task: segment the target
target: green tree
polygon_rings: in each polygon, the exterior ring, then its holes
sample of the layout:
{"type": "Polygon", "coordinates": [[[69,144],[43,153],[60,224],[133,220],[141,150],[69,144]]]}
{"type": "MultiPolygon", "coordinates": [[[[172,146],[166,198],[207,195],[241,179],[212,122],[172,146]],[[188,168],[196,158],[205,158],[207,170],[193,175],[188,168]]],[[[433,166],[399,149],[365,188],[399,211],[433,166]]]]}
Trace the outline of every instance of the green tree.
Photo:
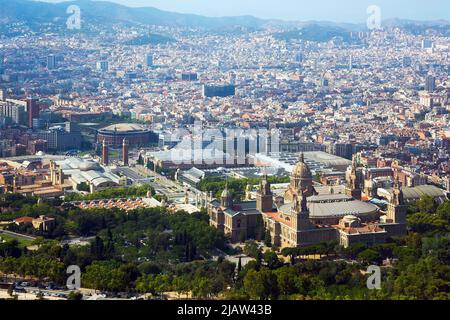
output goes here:
{"type": "Polygon", "coordinates": [[[120,265],[118,263],[111,261],[94,261],[92,264],[86,267],[86,270],[83,274],[82,279],[83,285],[89,288],[105,291],[110,291],[114,292],[125,291],[128,283],[125,283],[126,275],[124,271],[120,269],[120,265]]]}
{"type": "Polygon", "coordinates": [[[105,248],[103,240],[98,236],[96,236],[94,241],[91,245],[91,253],[95,260],[102,260],[105,256],[105,248]]]}
{"type": "Polygon", "coordinates": [[[293,267],[285,266],[281,268],[280,268],[275,271],[276,277],[277,275],[277,280],[279,291],[281,295],[286,296],[293,294],[296,290],[296,280],[295,271],[293,267]]]}
{"type": "Polygon", "coordinates": [[[245,242],[244,251],[244,253],[250,257],[257,259],[260,254],[261,254],[261,250],[259,246],[255,241],[251,240],[245,242]]]}
{"type": "Polygon", "coordinates": [[[381,263],[382,259],[380,253],[372,249],[367,249],[358,254],[358,260],[362,261],[363,263],[368,264],[374,263],[377,264],[381,263]]]}
{"type": "Polygon", "coordinates": [[[450,223],[450,202],[448,201],[447,201],[443,203],[437,208],[436,213],[440,219],[445,220],[449,223],[450,223]]]}
{"type": "Polygon", "coordinates": [[[202,299],[206,299],[212,295],[213,293],[213,282],[210,278],[202,277],[197,277],[193,279],[192,288],[192,293],[195,298],[202,299]]]}
{"type": "Polygon", "coordinates": [[[272,251],[268,251],[264,253],[264,261],[269,269],[276,269],[282,265],[276,253],[272,251]]]}
{"type": "Polygon", "coordinates": [[[270,247],[272,247],[272,240],[270,232],[267,230],[265,230],[264,235],[264,242],[265,246],[270,247]]]}
{"type": "Polygon", "coordinates": [[[435,213],[436,208],[436,204],[431,196],[427,195],[423,195],[418,201],[417,199],[416,205],[421,213],[435,213]]]}
{"type": "Polygon", "coordinates": [[[184,294],[187,298],[187,296],[190,291],[190,284],[187,278],[183,276],[178,276],[173,279],[173,286],[174,290],[178,293],[179,297],[184,294]]]}
{"type": "Polygon", "coordinates": [[[416,263],[410,265],[404,270],[400,274],[394,281],[394,291],[399,297],[403,297],[409,299],[449,299],[450,295],[447,290],[450,286],[450,280],[448,275],[450,274],[450,266],[441,264],[436,258],[429,257],[422,258],[416,263]]]}
{"type": "Polygon", "coordinates": [[[434,214],[426,213],[415,213],[407,217],[407,222],[412,231],[420,233],[424,233],[435,230],[448,230],[448,221],[441,219],[438,215],[434,214]]]}
{"type": "Polygon", "coordinates": [[[245,292],[249,295],[251,299],[260,300],[267,300],[271,299],[273,300],[278,298],[278,287],[277,278],[275,274],[270,270],[264,268],[259,271],[253,270],[248,271],[244,278],[244,286],[245,292]]]}

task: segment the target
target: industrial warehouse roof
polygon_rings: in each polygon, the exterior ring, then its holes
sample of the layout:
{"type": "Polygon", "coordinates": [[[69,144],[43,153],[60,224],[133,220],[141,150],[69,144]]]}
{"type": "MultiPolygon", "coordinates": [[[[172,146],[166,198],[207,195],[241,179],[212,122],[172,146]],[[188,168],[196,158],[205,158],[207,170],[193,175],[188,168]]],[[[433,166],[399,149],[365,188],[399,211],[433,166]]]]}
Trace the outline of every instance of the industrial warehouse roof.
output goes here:
{"type": "MultiPolygon", "coordinates": [[[[310,152],[304,152],[305,163],[307,163],[313,174],[319,171],[322,172],[326,172],[329,174],[342,174],[341,170],[343,170],[351,164],[350,160],[321,151],[312,151],[310,152]]],[[[292,172],[293,167],[299,160],[299,154],[293,153],[277,153],[267,154],[259,153],[254,156],[255,160],[262,163],[266,166],[269,166],[277,168],[282,168],[288,172],[292,172]]]]}
{"type": "Polygon", "coordinates": [[[206,163],[221,163],[224,159],[226,160],[231,158],[230,154],[225,153],[221,150],[193,149],[183,149],[183,145],[181,145],[169,150],[164,151],[152,152],[147,152],[146,155],[151,157],[159,161],[164,161],[171,162],[176,164],[191,163],[195,161],[199,161],[199,164],[206,163]]]}
{"type": "MultiPolygon", "coordinates": [[[[402,188],[404,198],[406,202],[413,202],[421,198],[422,196],[427,195],[439,200],[444,201],[446,197],[444,190],[432,185],[420,185],[422,186],[410,187],[406,187],[402,188]]],[[[377,193],[378,195],[387,199],[390,199],[391,193],[391,189],[378,188],[377,193]]]]}
{"type": "Polygon", "coordinates": [[[319,151],[315,151],[311,152],[306,152],[304,153],[306,160],[310,160],[316,162],[323,163],[321,164],[326,164],[332,167],[335,166],[342,166],[351,165],[351,161],[347,159],[337,156],[325,152],[319,151]]]}
{"type": "Polygon", "coordinates": [[[64,174],[70,176],[73,181],[78,184],[85,183],[89,182],[90,183],[97,187],[103,184],[111,183],[111,182],[118,185],[120,182],[120,177],[109,171],[105,171],[105,170],[99,163],[94,161],[90,159],[72,157],[61,161],[56,161],[56,164],[62,169],[64,174]]]}
{"type": "Polygon", "coordinates": [[[64,172],[72,170],[89,171],[93,170],[96,171],[103,171],[103,170],[99,163],[93,160],[74,157],[70,157],[72,158],[68,158],[61,161],[56,161],[56,163],[64,172]]]}
{"type": "Polygon", "coordinates": [[[194,177],[193,178],[199,179],[199,180],[205,176],[205,172],[197,168],[193,167],[182,174],[187,175],[194,177]]]}
{"type": "Polygon", "coordinates": [[[404,198],[408,199],[411,198],[419,198],[423,196],[424,195],[428,195],[434,197],[441,197],[445,196],[443,190],[435,186],[431,185],[422,185],[420,186],[408,188],[408,187],[401,189],[403,190],[404,198]]]}

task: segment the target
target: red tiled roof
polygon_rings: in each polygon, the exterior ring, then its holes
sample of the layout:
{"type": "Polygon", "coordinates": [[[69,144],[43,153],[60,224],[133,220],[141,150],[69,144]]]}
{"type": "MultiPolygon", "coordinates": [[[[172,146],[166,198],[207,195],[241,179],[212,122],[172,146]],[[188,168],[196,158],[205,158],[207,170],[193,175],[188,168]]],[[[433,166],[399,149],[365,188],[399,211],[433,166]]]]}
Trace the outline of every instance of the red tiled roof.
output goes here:
{"type": "Polygon", "coordinates": [[[31,223],[34,219],[31,217],[19,217],[14,220],[15,223],[31,223]]]}

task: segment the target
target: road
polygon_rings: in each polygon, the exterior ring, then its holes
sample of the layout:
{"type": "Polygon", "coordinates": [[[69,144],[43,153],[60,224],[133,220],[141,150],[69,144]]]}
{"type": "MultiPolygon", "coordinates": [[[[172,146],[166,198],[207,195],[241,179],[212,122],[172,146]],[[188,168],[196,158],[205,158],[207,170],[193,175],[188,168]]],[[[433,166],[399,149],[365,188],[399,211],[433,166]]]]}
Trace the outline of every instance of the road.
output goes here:
{"type": "MultiPolygon", "coordinates": [[[[156,193],[162,194],[171,200],[179,201],[185,197],[185,190],[186,188],[177,182],[173,181],[162,175],[158,173],[148,169],[140,165],[138,165],[131,167],[122,167],[117,170],[120,172],[132,180],[133,180],[133,183],[141,183],[148,184],[154,189],[156,193]]],[[[195,200],[197,194],[203,197],[203,192],[196,189],[190,187],[190,194],[191,198],[195,200]],[[195,194],[194,198],[191,197],[195,194]]]]}
{"type": "Polygon", "coordinates": [[[0,229],[0,234],[4,234],[21,239],[34,241],[35,239],[36,241],[36,237],[28,236],[30,235],[25,235],[13,232],[6,230],[4,230],[0,229]]]}
{"type": "Polygon", "coordinates": [[[143,175],[139,172],[133,168],[127,167],[121,167],[117,169],[117,173],[118,172],[124,175],[128,178],[132,180],[133,184],[148,184],[152,182],[154,178],[147,176],[143,175]]]}
{"type": "Polygon", "coordinates": [[[147,177],[151,177],[153,181],[149,183],[155,190],[156,192],[164,195],[170,199],[176,199],[183,198],[185,193],[185,189],[179,184],[157,173],[142,166],[136,165],[132,170],[143,176],[147,177]]]}

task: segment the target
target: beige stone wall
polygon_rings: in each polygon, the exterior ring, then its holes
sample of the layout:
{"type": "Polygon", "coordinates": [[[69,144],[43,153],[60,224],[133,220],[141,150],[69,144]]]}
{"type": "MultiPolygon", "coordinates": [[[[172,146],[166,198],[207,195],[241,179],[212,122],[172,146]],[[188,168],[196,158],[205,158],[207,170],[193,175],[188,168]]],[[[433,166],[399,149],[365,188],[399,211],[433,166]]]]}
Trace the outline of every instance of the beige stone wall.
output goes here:
{"type": "Polygon", "coordinates": [[[324,229],[320,229],[301,231],[297,233],[297,246],[303,246],[310,245],[333,240],[338,240],[338,231],[332,228],[328,229],[322,228],[324,229]]]}

